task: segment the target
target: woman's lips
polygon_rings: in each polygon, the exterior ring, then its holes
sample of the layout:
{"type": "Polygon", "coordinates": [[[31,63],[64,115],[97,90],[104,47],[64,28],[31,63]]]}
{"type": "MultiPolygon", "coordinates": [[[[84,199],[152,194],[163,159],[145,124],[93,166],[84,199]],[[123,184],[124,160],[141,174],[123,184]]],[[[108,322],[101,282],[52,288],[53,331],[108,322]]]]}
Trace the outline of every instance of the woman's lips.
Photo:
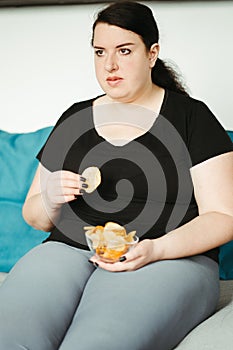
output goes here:
{"type": "Polygon", "coordinates": [[[110,85],[112,87],[113,87],[119,84],[123,79],[120,77],[115,76],[113,77],[108,77],[106,80],[109,86],[110,85]]]}

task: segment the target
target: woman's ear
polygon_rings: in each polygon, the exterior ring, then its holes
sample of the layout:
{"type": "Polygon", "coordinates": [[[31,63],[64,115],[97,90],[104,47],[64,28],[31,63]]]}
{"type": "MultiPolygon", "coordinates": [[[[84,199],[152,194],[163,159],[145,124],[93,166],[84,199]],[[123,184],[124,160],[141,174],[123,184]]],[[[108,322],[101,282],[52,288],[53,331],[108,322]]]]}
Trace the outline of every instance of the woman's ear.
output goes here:
{"type": "Polygon", "coordinates": [[[150,67],[153,68],[155,64],[158,57],[159,52],[160,48],[159,44],[158,43],[154,43],[153,45],[152,43],[149,53],[150,67]]]}

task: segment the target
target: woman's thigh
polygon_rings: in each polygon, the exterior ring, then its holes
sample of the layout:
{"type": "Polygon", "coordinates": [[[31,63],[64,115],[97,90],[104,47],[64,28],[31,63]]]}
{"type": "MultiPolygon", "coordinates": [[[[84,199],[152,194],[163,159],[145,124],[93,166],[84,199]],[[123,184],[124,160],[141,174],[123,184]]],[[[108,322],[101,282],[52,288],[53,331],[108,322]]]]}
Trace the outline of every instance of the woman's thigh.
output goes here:
{"type": "Polygon", "coordinates": [[[198,256],[193,258],[156,262],[133,272],[112,273],[98,268],[91,276],[84,290],[84,294],[72,323],[59,350],[91,350],[95,349],[110,350],[166,350],[174,348],[191,329],[214,312],[218,299],[219,292],[218,267],[215,262],[203,256],[198,256]]]}
{"type": "Polygon", "coordinates": [[[70,247],[64,244],[55,242],[48,242],[37,247],[32,250],[19,261],[12,270],[0,289],[0,349],[14,350],[19,349],[44,350],[57,349],[63,338],[65,333],[71,322],[74,314],[79,303],[82,293],[88,279],[95,268],[87,261],[91,253],[70,247]]]}

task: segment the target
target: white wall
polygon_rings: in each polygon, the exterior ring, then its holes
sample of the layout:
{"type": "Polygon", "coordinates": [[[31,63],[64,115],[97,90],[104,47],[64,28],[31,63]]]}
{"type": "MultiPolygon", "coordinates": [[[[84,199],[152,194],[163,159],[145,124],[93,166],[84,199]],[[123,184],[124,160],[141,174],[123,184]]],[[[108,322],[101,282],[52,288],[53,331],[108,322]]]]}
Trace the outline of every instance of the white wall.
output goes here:
{"type": "MultiPolygon", "coordinates": [[[[92,51],[90,46],[91,28],[94,13],[104,5],[98,4],[88,5],[9,8],[0,8],[0,129],[14,132],[31,131],[44,126],[54,124],[62,112],[73,102],[94,96],[101,92],[95,79],[92,58],[92,51]]],[[[205,101],[227,129],[233,128],[233,103],[231,83],[232,75],[233,49],[232,45],[233,23],[233,1],[205,2],[177,2],[169,3],[146,2],[153,10],[158,22],[161,34],[161,58],[170,58],[178,64],[191,90],[191,95],[205,101]]]]}

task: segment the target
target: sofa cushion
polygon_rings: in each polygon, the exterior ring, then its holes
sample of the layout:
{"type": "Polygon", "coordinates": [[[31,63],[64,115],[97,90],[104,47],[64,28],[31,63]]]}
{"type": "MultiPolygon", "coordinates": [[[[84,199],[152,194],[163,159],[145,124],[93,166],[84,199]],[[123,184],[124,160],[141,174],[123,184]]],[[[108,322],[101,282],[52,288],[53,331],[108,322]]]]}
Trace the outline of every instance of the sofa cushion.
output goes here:
{"type": "Polygon", "coordinates": [[[175,349],[180,350],[196,350],[194,349],[203,350],[232,350],[233,345],[232,342],[233,338],[232,334],[233,324],[233,281],[220,281],[220,296],[221,304],[220,302],[216,311],[213,315],[193,329],[175,349]]]}
{"type": "Polygon", "coordinates": [[[22,216],[22,207],[27,193],[33,178],[38,162],[35,157],[51,131],[51,127],[47,127],[30,133],[10,133],[0,130],[0,167],[1,171],[0,178],[0,264],[0,271],[8,272],[18,259],[26,253],[30,249],[44,240],[48,235],[48,233],[36,230],[26,224],[22,216]]]}

